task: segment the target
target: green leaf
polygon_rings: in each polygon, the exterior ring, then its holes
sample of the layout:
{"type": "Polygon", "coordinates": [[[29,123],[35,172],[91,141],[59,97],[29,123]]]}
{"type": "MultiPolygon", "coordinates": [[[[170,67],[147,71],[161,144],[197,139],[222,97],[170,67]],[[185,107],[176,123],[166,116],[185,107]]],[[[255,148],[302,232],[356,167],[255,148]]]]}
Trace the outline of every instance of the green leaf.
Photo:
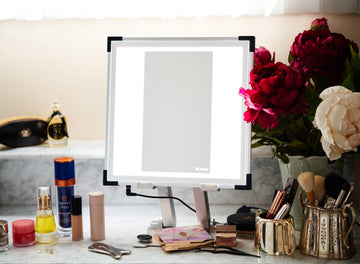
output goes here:
{"type": "Polygon", "coordinates": [[[305,98],[309,105],[309,107],[305,110],[307,110],[307,114],[306,115],[309,120],[313,121],[315,114],[317,108],[321,101],[321,100],[317,91],[311,86],[307,88],[305,92],[305,98]]]}
{"type": "Polygon", "coordinates": [[[292,55],[290,51],[288,57],[288,62],[291,63],[291,61],[298,59],[292,55]]]}
{"type": "Polygon", "coordinates": [[[251,144],[251,148],[255,148],[263,146],[263,144],[258,142],[253,143],[251,144]]]}
{"type": "Polygon", "coordinates": [[[350,63],[348,59],[346,61],[345,77],[343,82],[342,85],[343,86],[349,89],[354,92],[360,92],[360,58],[358,54],[354,51],[352,47],[351,48],[351,53],[352,55],[350,63]]]}
{"type": "Polygon", "coordinates": [[[279,144],[282,142],[276,138],[265,132],[258,132],[260,133],[256,133],[253,137],[254,138],[265,138],[270,140],[279,144]]]}
{"type": "Polygon", "coordinates": [[[309,148],[309,146],[305,143],[298,140],[294,140],[290,142],[289,141],[288,146],[304,150],[308,150],[309,148]]]}

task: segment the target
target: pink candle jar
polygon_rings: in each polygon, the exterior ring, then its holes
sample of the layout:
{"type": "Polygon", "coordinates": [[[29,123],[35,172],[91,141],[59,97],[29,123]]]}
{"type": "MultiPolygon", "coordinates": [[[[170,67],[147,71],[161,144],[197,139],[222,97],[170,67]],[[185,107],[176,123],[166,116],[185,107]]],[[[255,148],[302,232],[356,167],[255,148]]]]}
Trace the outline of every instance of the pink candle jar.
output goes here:
{"type": "Polygon", "coordinates": [[[20,219],[22,220],[17,220],[12,222],[13,243],[14,246],[19,247],[25,247],[30,246],[35,244],[35,233],[34,222],[33,220],[25,219],[20,219]]]}

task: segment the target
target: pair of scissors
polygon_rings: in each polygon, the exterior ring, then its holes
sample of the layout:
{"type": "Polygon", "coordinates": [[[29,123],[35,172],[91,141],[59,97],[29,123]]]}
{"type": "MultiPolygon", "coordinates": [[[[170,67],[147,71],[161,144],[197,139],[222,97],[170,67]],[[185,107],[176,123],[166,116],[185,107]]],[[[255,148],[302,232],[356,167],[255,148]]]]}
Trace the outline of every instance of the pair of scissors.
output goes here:
{"type": "Polygon", "coordinates": [[[116,259],[120,259],[122,255],[127,255],[131,253],[131,250],[128,250],[117,248],[107,244],[99,242],[97,242],[92,244],[88,247],[89,251],[105,254],[111,255],[112,257],[116,259]]]}

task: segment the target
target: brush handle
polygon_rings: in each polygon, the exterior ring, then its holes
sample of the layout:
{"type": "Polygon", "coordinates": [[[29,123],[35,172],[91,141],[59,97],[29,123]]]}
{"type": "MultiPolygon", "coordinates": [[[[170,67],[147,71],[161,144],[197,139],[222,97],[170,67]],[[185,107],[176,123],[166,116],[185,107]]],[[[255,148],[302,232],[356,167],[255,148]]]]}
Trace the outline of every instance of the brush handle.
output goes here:
{"type": "Polygon", "coordinates": [[[345,205],[348,199],[354,188],[355,187],[351,186],[349,191],[344,200],[342,203],[342,207],[341,205],[342,209],[345,205]]]}
{"type": "Polygon", "coordinates": [[[311,206],[314,206],[315,204],[315,199],[314,192],[312,191],[310,191],[306,193],[307,195],[308,200],[308,204],[311,206]]]}
{"type": "Polygon", "coordinates": [[[286,194],[286,192],[282,190],[278,190],[273,201],[267,214],[265,218],[268,219],[273,219],[276,214],[281,206],[286,194]]]}

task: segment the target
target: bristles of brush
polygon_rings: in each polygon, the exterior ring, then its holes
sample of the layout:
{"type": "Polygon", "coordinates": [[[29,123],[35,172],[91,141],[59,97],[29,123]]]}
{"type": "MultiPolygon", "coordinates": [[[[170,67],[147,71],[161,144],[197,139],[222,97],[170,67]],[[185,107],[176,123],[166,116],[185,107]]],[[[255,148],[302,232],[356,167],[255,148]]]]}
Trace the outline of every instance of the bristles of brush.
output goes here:
{"type": "Polygon", "coordinates": [[[319,175],[315,175],[314,178],[314,188],[313,188],[315,199],[315,205],[318,206],[321,201],[325,198],[326,189],[325,188],[325,177],[319,175]]]}
{"type": "Polygon", "coordinates": [[[298,177],[298,181],[300,185],[303,189],[306,192],[313,191],[314,185],[314,173],[310,172],[302,172],[298,177]]]}
{"type": "Polygon", "coordinates": [[[325,181],[326,195],[335,199],[337,199],[337,198],[343,188],[347,194],[350,188],[350,184],[342,177],[334,173],[330,173],[325,177],[325,181]]]}
{"type": "Polygon", "coordinates": [[[299,184],[306,193],[307,195],[309,205],[313,206],[315,203],[314,190],[313,192],[314,184],[314,173],[310,172],[303,172],[298,176],[298,180],[299,184]]]}

